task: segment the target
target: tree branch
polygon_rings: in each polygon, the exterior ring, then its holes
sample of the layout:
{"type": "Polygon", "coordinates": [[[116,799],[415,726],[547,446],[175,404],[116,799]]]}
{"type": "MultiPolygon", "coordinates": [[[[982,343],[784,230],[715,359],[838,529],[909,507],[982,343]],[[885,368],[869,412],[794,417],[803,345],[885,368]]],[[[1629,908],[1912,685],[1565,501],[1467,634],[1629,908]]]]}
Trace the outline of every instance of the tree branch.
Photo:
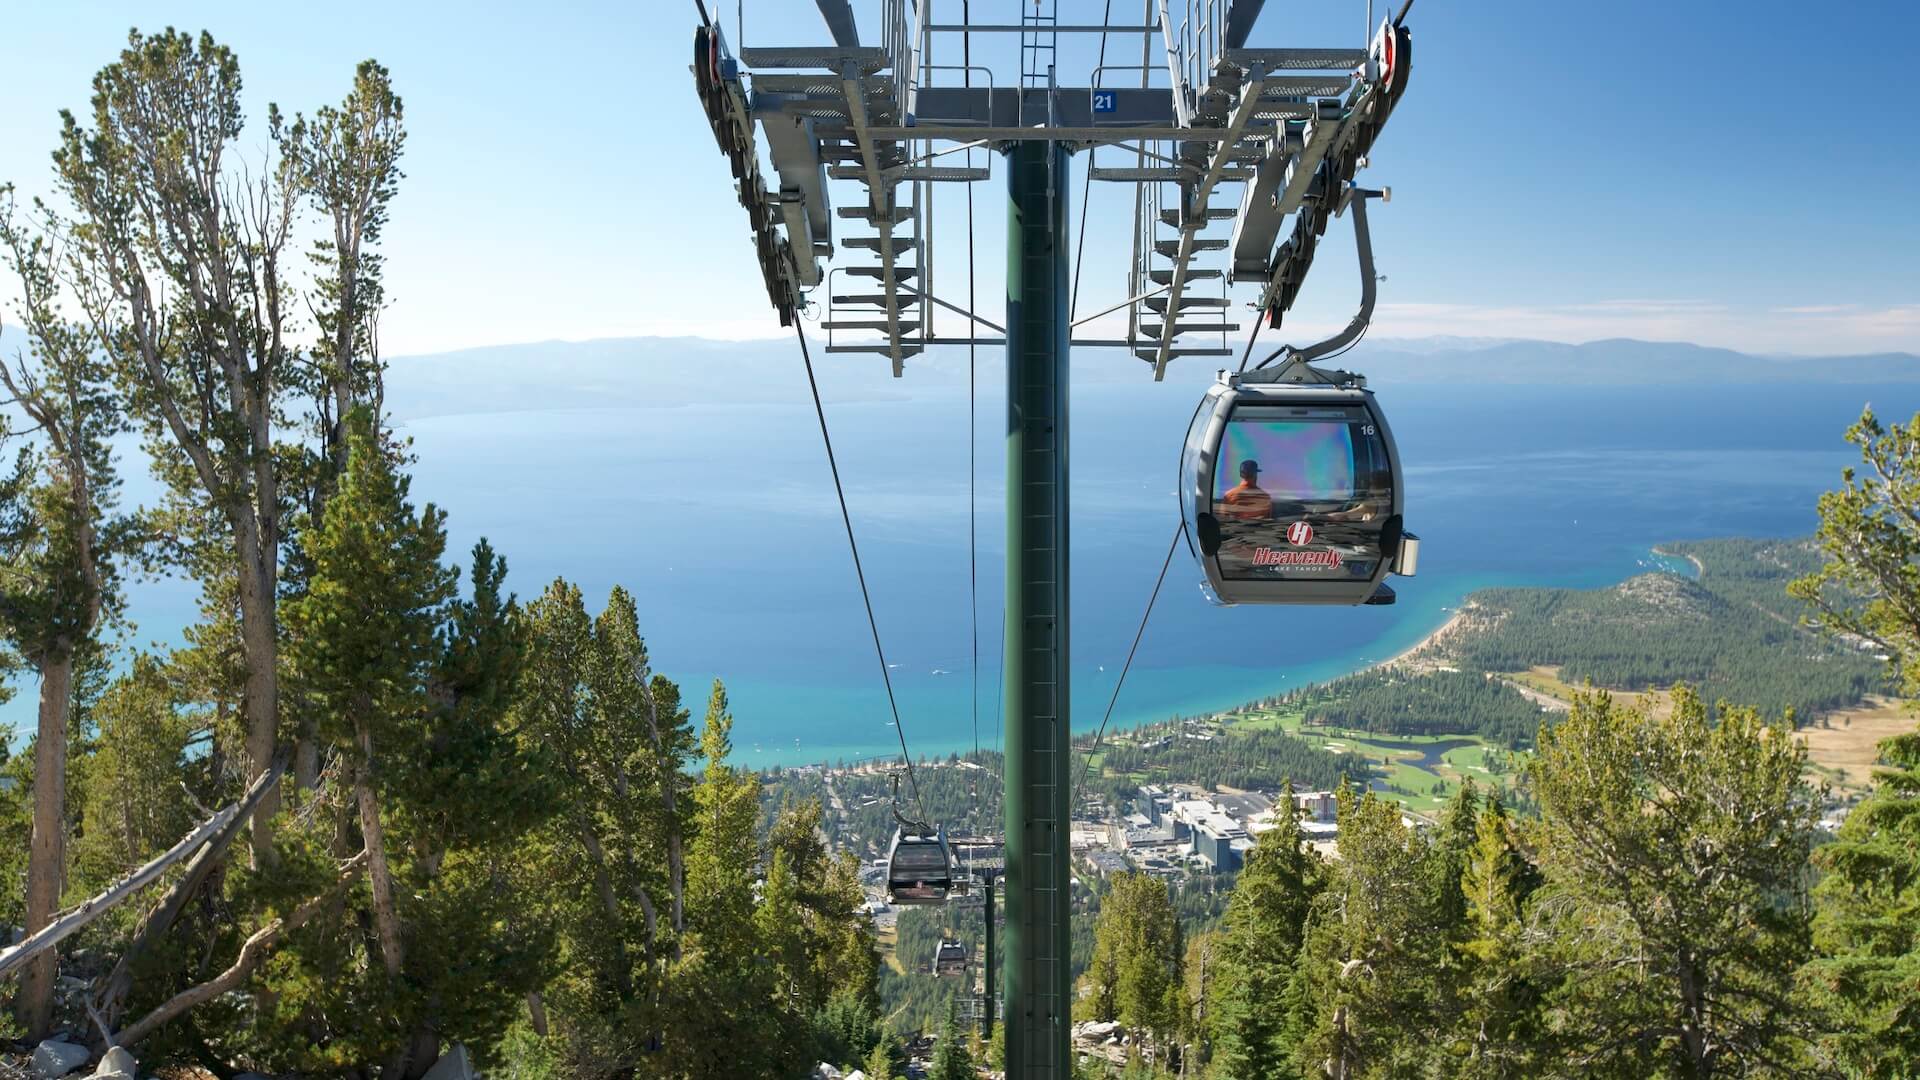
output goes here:
{"type": "Polygon", "coordinates": [[[362,850],[343,865],[334,883],[319,894],[308,899],[287,916],[273,919],[244,942],[234,963],[212,979],[180,992],[109,1040],[124,1046],[133,1045],[187,1010],[239,987],[286,933],[304,924],[362,872],[368,860],[368,852],[362,850]]]}

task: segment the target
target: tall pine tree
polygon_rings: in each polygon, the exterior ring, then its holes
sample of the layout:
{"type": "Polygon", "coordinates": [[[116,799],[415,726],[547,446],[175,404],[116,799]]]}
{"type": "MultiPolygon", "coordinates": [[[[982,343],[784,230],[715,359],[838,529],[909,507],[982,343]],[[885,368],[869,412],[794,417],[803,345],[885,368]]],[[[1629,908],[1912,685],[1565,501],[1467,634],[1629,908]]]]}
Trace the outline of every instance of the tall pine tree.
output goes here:
{"type": "MultiPolygon", "coordinates": [[[[1284,1038],[1287,1004],[1283,991],[1290,979],[1311,905],[1324,886],[1323,861],[1305,844],[1296,813],[1276,813],[1275,827],[1261,834],[1237,879],[1228,907],[1219,948],[1219,970],[1212,980],[1211,1024],[1216,1074],[1224,1080],[1295,1076],[1294,1046],[1284,1038]]],[[[1291,786],[1281,806],[1293,807],[1291,786]]]]}
{"type": "MultiPolygon", "coordinates": [[[[1815,856],[1827,873],[1817,891],[1816,941],[1822,955],[1807,972],[1833,1009],[1835,1022],[1825,1048],[1841,1065],[1866,1077],[1920,1074],[1920,732],[1909,731],[1881,742],[1872,793],[1848,815],[1835,841],[1815,856]]],[[[1861,451],[1863,470],[1846,470],[1842,489],[1822,496],[1817,541],[1827,561],[1820,572],[1793,584],[1791,592],[1816,607],[1822,627],[1871,643],[1885,652],[1905,694],[1920,695],[1920,414],[1906,425],[1884,426],[1869,409],[1846,435],[1861,451]]]]}

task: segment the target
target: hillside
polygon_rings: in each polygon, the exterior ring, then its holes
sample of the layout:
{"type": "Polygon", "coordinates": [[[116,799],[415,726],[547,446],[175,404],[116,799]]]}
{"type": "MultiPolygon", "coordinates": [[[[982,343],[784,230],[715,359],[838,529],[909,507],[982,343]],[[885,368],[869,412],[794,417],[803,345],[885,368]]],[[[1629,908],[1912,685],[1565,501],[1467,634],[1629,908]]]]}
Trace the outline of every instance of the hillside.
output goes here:
{"type": "Polygon", "coordinates": [[[1692,560],[1701,572],[1697,581],[1665,573],[1641,575],[1608,589],[1487,589],[1471,596],[1459,629],[1433,645],[1430,659],[1481,672],[1519,672],[1552,667],[1562,683],[1634,691],[1664,688],[1681,681],[1697,685],[1708,699],[1753,704],[1773,713],[1791,709],[1803,720],[1856,704],[1885,687],[1881,662],[1799,625],[1797,604],[1785,595],[1786,583],[1814,568],[1817,557],[1806,541],[1713,540],[1671,545],[1662,550],[1692,560]]]}

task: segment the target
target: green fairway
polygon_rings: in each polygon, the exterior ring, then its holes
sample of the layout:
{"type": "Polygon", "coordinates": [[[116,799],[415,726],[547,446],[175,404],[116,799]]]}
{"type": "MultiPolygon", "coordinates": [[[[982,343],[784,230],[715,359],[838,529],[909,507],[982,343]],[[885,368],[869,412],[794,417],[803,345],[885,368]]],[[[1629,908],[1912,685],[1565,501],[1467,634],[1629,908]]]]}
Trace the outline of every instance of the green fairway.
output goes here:
{"type": "Polygon", "coordinates": [[[1431,814],[1439,810],[1457,791],[1462,780],[1470,779],[1483,789],[1512,776],[1511,770],[1525,761],[1525,754],[1510,754],[1486,743],[1478,736],[1460,734],[1393,736],[1352,729],[1305,724],[1303,710],[1263,708],[1232,714],[1224,720],[1231,731],[1283,730],[1329,752],[1347,751],[1370,759],[1388,786],[1399,790],[1388,792],[1414,813],[1431,814]],[[1435,744],[1466,743],[1445,748],[1437,761],[1430,761],[1435,744]]]}

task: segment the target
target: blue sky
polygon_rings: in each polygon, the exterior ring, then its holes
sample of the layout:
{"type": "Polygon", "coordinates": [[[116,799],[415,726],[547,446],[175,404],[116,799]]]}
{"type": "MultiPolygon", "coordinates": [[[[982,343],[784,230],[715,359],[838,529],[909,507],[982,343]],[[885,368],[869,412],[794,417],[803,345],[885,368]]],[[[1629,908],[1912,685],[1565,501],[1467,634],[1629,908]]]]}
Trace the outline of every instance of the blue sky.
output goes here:
{"type": "MultiPolygon", "coordinates": [[[[1914,206],[1919,90],[1901,59],[1920,22],[1908,3],[1564,3],[1420,0],[1411,15],[1417,53],[1408,97],[1379,143],[1365,182],[1395,189],[1373,220],[1384,285],[1375,334],[1388,338],[1447,334],[1579,341],[1612,336],[1684,339],[1760,352],[1920,351],[1920,213],[1914,206]]],[[[741,212],[696,105],[687,66],[694,15],[691,2],[378,4],[340,0],[322,16],[295,4],[35,2],[16,6],[0,39],[0,178],[41,193],[61,106],[85,110],[91,73],[115,56],[129,26],[207,28],[240,54],[252,118],[273,101],[292,112],[339,99],[358,60],[373,56],[390,67],[408,108],[407,175],[387,239],[393,307],[382,328],[390,354],[494,343],[647,334],[759,337],[781,334],[761,295],[741,212]]],[[[1256,44],[1359,45],[1365,28],[1364,0],[1269,2],[1256,44]]],[[[1130,197],[1115,185],[1095,185],[1082,311],[1120,299],[1130,197]]],[[[1343,323],[1355,289],[1344,224],[1335,226],[1298,314],[1305,328],[1343,323]]],[[[747,44],[824,43],[827,34],[803,0],[745,0],[747,44]]],[[[997,179],[976,186],[981,294],[991,299],[1000,284],[1002,187],[997,179]]],[[[944,243],[936,268],[950,296],[963,285],[965,246],[944,243]]],[[[964,195],[943,190],[935,239],[959,239],[964,195]]],[[[1060,0],[1061,21],[1097,21],[1106,0],[1060,0]]],[[[975,19],[1014,20],[1018,0],[972,0],[975,19]]],[[[1065,51],[1060,83],[1084,85],[1093,57],[1065,51]]],[[[974,62],[1013,67],[1013,54],[980,48],[974,62]]],[[[877,0],[856,0],[870,39],[877,0]]],[[[939,18],[958,18],[959,0],[939,0],[939,18]]],[[[735,4],[721,3],[731,33],[735,4]]]]}

